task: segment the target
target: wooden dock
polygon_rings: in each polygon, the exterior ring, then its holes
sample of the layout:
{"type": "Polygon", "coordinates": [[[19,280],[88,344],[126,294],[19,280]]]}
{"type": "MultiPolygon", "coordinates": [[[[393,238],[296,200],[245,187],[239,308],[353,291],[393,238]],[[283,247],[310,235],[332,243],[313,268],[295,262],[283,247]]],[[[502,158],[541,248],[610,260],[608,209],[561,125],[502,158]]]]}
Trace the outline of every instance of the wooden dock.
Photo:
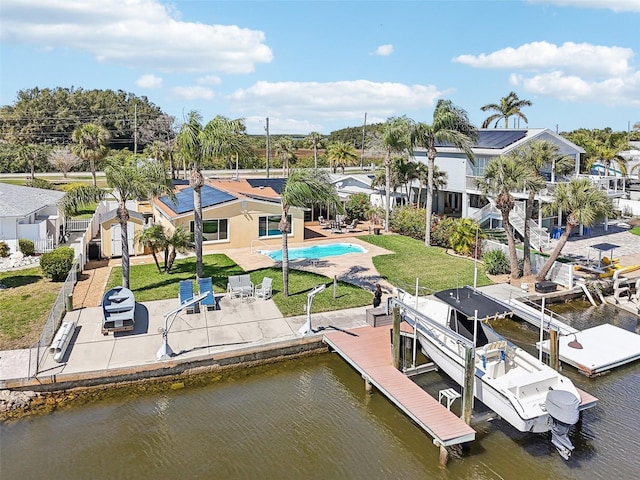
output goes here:
{"type": "Polygon", "coordinates": [[[420,427],[432,437],[435,444],[442,447],[468,442],[475,439],[475,431],[463,421],[392,365],[390,338],[390,327],[361,327],[347,333],[339,331],[325,332],[323,340],[359,372],[363,378],[381,392],[420,427]]]}

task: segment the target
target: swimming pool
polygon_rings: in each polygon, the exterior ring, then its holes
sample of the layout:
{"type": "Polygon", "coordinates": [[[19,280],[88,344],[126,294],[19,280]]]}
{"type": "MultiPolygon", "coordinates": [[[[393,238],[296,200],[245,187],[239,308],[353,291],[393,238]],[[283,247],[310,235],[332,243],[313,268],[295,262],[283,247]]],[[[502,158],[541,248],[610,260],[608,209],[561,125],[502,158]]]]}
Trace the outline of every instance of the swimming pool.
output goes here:
{"type": "MultiPolygon", "coordinates": [[[[329,244],[309,246],[310,247],[294,248],[288,249],[288,255],[289,259],[316,259],[343,255],[351,253],[363,253],[367,251],[360,245],[348,243],[337,243],[335,244],[329,244]]],[[[259,252],[267,256],[276,261],[282,261],[282,250],[277,250],[275,251],[261,251],[259,252]]]]}

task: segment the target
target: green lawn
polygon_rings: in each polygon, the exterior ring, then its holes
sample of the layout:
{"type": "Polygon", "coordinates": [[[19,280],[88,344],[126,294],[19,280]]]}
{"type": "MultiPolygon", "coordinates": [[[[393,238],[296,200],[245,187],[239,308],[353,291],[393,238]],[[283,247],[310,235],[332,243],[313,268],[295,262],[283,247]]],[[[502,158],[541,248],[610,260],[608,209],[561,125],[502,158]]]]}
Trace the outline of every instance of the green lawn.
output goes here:
{"type": "Polygon", "coordinates": [[[8,288],[0,290],[0,350],[28,348],[38,340],[45,322],[61,287],[62,283],[54,283],[44,277],[40,266],[16,271],[0,272],[0,282],[8,288]]]}
{"type": "MultiPolygon", "coordinates": [[[[435,291],[467,285],[473,285],[474,271],[474,260],[448,255],[444,249],[439,247],[425,247],[423,242],[408,237],[397,235],[373,235],[360,238],[372,244],[396,252],[392,254],[373,257],[374,265],[382,277],[394,285],[403,285],[407,288],[415,286],[416,277],[418,277],[420,286],[435,291]]],[[[488,285],[492,283],[486,276],[483,265],[478,261],[478,286],[488,285]]]]}
{"type": "Polygon", "coordinates": [[[640,226],[637,226],[633,228],[629,231],[633,234],[640,236],[640,226]]]}
{"type": "MultiPolygon", "coordinates": [[[[205,277],[212,276],[215,294],[226,293],[228,276],[249,273],[254,284],[261,283],[264,277],[271,277],[273,281],[273,299],[279,309],[284,316],[304,315],[303,308],[307,300],[307,293],[318,284],[325,283],[328,288],[314,298],[313,312],[336,310],[366,305],[372,303],[372,293],[355,286],[342,282],[338,282],[335,301],[333,297],[333,284],[331,279],[324,276],[297,270],[289,270],[289,297],[285,299],[283,294],[282,273],[280,269],[268,268],[245,272],[224,254],[214,254],[203,256],[204,267],[203,272],[205,277]]],[[[170,275],[159,274],[155,264],[132,266],[130,272],[130,288],[135,294],[136,300],[140,302],[178,297],[178,280],[195,279],[195,257],[177,260],[170,275]]],[[[117,267],[112,270],[108,284],[108,288],[121,284],[121,268],[117,267]]],[[[197,286],[193,288],[197,293],[197,286]]]]}
{"type": "MultiPolygon", "coordinates": [[[[465,285],[472,285],[474,264],[472,260],[447,255],[443,249],[436,247],[425,248],[422,242],[406,237],[391,235],[359,237],[371,243],[396,253],[374,257],[373,262],[383,278],[396,285],[401,281],[408,288],[415,285],[415,277],[419,277],[421,286],[434,290],[440,290],[465,285]]],[[[38,340],[42,328],[61,286],[44,278],[40,267],[0,273],[0,282],[9,288],[0,290],[0,350],[29,347],[38,340]]],[[[273,278],[273,299],[284,316],[303,315],[308,292],[318,284],[325,283],[328,289],[314,297],[313,312],[329,311],[368,305],[372,303],[372,293],[344,282],[338,282],[334,300],[332,279],[321,275],[295,270],[290,270],[289,285],[290,295],[286,300],[282,293],[282,271],[272,267],[249,272],[254,285],[260,283],[265,276],[273,278]]],[[[177,259],[172,273],[168,275],[158,273],[155,264],[131,266],[130,285],[139,302],[164,299],[178,298],[178,280],[195,278],[195,258],[177,259]]],[[[228,276],[246,273],[224,254],[204,255],[204,275],[212,277],[216,294],[225,294],[228,276]]],[[[108,284],[109,287],[121,284],[121,267],[113,268],[108,284]]],[[[478,286],[491,284],[485,275],[483,266],[478,263],[478,286]]]]}

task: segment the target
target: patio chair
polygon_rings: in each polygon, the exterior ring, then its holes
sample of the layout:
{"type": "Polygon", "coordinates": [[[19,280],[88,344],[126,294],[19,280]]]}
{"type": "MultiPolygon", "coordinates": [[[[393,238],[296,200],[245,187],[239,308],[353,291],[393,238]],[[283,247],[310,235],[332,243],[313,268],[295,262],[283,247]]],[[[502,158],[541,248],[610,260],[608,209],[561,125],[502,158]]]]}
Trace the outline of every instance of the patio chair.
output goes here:
{"type": "Polygon", "coordinates": [[[199,278],[199,290],[200,294],[208,293],[207,297],[204,298],[200,303],[202,307],[209,309],[217,310],[218,306],[214,291],[211,277],[204,278],[199,278]]]}
{"type": "Polygon", "coordinates": [[[272,278],[264,277],[261,283],[255,286],[254,296],[257,298],[261,298],[265,300],[271,298],[272,294],[272,278]]]}
{"type": "Polygon", "coordinates": [[[252,297],[254,294],[254,285],[250,279],[250,275],[246,274],[244,275],[240,275],[239,277],[241,293],[241,297],[252,297]]]}
{"type": "MultiPolygon", "coordinates": [[[[192,280],[181,280],[179,283],[179,293],[178,298],[179,296],[180,305],[190,300],[194,297],[193,285],[192,280]]],[[[187,313],[192,312],[190,313],[195,313],[195,306],[193,305],[187,308],[187,313]]]]}
{"type": "Polygon", "coordinates": [[[319,225],[324,225],[326,221],[325,220],[323,216],[319,216],[318,219],[319,225]]]}
{"type": "Polygon", "coordinates": [[[239,297],[241,296],[242,292],[240,281],[240,276],[228,276],[227,292],[230,298],[239,297]]]}
{"type": "Polygon", "coordinates": [[[358,223],[357,219],[354,219],[351,224],[350,224],[345,228],[347,228],[347,232],[352,233],[356,231],[356,227],[358,223]]]}

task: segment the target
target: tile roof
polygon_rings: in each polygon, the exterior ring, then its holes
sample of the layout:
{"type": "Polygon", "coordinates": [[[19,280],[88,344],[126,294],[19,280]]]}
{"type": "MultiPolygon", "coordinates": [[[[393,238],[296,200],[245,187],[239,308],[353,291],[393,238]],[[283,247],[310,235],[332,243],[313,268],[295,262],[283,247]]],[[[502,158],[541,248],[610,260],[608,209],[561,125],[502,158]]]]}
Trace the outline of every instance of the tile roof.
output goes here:
{"type": "Polygon", "coordinates": [[[45,207],[58,204],[60,200],[66,193],[54,190],[43,189],[0,183],[0,217],[22,217],[32,214],[45,207]]]}

